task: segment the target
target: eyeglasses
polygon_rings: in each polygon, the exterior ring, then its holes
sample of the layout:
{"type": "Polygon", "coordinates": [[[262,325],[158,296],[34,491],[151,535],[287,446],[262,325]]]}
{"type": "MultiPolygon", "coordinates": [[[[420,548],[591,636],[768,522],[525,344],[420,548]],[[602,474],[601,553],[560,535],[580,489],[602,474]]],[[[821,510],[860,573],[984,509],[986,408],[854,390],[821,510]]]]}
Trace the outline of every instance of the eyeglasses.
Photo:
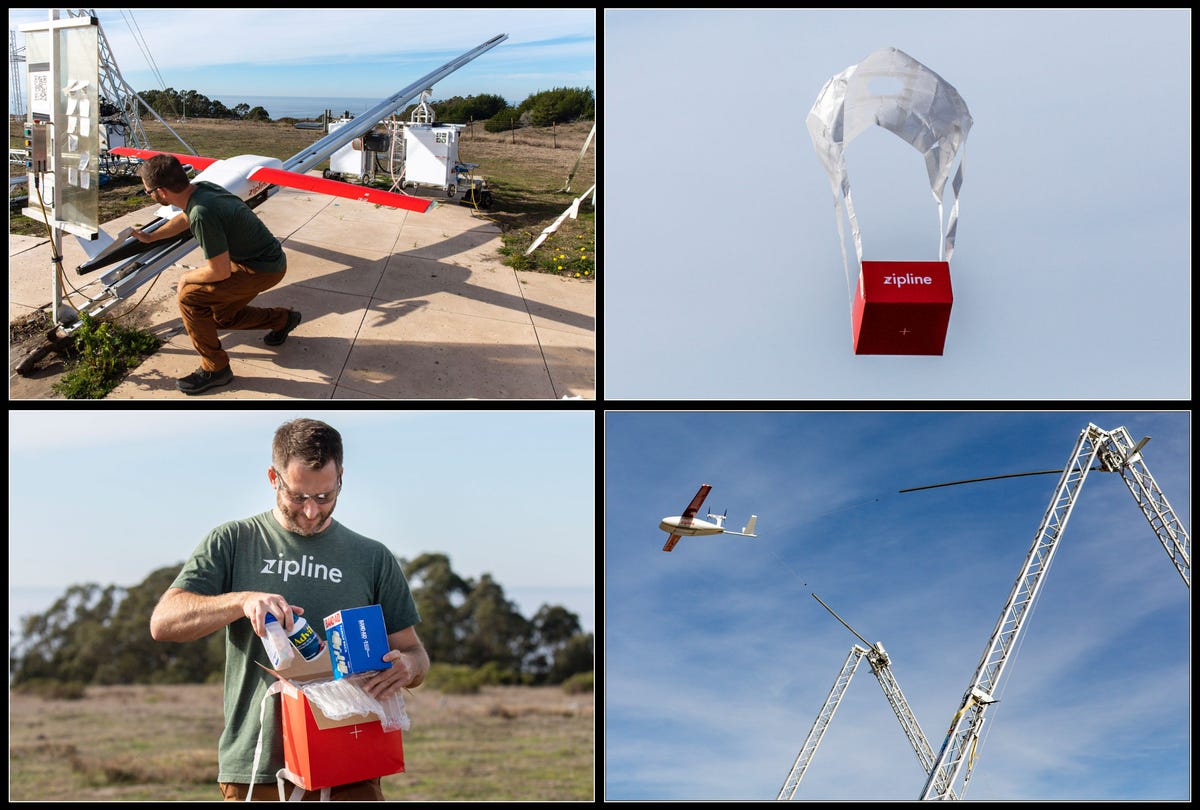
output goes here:
{"type": "Polygon", "coordinates": [[[276,477],[276,489],[286,497],[290,503],[296,506],[303,506],[310,498],[318,505],[324,505],[336,499],[342,485],[340,473],[338,479],[337,488],[328,492],[315,494],[294,494],[287,486],[278,470],[272,467],[276,477]]]}
{"type": "Polygon", "coordinates": [[[144,195],[152,197],[153,193],[162,187],[156,187],[151,189],[144,189],[144,195]]]}

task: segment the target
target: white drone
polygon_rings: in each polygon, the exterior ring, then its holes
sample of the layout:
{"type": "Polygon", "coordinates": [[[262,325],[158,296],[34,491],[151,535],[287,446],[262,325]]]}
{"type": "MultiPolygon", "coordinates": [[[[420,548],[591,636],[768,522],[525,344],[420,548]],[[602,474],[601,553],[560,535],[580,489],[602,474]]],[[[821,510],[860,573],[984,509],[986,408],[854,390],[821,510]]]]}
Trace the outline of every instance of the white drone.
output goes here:
{"type": "Polygon", "coordinates": [[[718,515],[708,514],[708,518],[715,520],[713,524],[695,517],[711,488],[711,485],[703,484],[682,515],[662,518],[659,528],[669,533],[670,537],[664,546],[663,551],[670,552],[682,536],[696,536],[726,534],[750,537],[758,537],[754,533],[757,517],[753,514],[740,533],[724,528],[723,524],[727,514],[718,515]]]}

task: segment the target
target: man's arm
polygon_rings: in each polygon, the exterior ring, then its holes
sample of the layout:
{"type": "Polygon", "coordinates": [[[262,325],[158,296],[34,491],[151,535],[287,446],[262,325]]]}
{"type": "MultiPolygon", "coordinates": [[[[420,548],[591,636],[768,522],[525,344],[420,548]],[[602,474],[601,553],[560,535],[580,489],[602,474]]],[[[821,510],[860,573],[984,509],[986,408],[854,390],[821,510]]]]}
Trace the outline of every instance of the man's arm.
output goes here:
{"type": "MultiPolygon", "coordinates": [[[[216,283],[228,279],[232,273],[231,260],[228,251],[208,259],[206,267],[188,271],[180,276],[180,284],[216,283]]],[[[189,228],[189,220],[186,212],[182,212],[149,234],[137,228],[131,232],[134,237],[144,243],[151,243],[170,238],[181,233],[189,228]]]]}
{"type": "Polygon", "coordinates": [[[207,266],[188,271],[182,274],[179,280],[181,284],[192,284],[215,283],[228,279],[232,273],[232,267],[229,253],[227,251],[219,255],[208,259],[207,266]]]}
{"type": "Polygon", "coordinates": [[[409,675],[409,679],[405,686],[414,688],[422,684],[430,666],[430,660],[426,651],[412,626],[403,630],[389,635],[389,644],[393,653],[398,653],[405,663],[405,668],[409,675]]]}
{"type": "Polygon", "coordinates": [[[390,669],[378,671],[368,680],[364,680],[364,692],[378,699],[386,698],[404,687],[414,688],[422,684],[430,666],[429,658],[413,627],[405,629],[388,635],[390,651],[383,656],[383,661],[389,661],[393,664],[390,669]]]}
{"type": "Polygon", "coordinates": [[[235,592],[213,596],[203,596],[178,588],[169,588],[160,599],[150,619],[150,629],[153,640],[161,641],[186,642],[202,638],[244,617],[250,619],[255,633],[261,637],[265,635],[265,615],[269,612],[282,620],[285,631],[290,633],[293,625],[292,613],[303,614],[303,609],[289,604],[282,595],[259,592],[235,592]]]}

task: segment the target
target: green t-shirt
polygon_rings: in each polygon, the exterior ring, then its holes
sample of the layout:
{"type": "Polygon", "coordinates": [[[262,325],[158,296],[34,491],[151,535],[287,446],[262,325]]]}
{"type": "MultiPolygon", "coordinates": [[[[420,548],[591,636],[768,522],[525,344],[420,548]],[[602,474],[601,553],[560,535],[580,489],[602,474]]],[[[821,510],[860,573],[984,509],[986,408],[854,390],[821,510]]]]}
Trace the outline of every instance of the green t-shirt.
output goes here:
{"type": "Polygon", "coordinates": [[[283,272],[286,268],[286,257],[279,242],[248,205],[238,197],[214,183],[203,181],[194,185],[195,190],[185,204],[191,232],[200,245],[207,260],[228,251],[231,262],[244,265],[257,272],[283,272]]]}
{"type": "MultiPolygon", "coordinates": [[[[304,610],[304,617],[325,641],[323,618],[339,610],[377,604],[382,606],[386,629],[389,635],[415,625],[421,620],[405,577],[393,554],[384,544],[355,533],[334,520],[322,534],[304,538],[281,527],[270,511],[247,519],[226,523],[211,531],[193,553],[171,586],[207,596],[240,591],[274,592],[304,610]]],[[[244,617],[227,626],[224,701],[225,726],[219,741],[219,782],[275,782],[275,772],[284,765],[281,719],[278,696],[269,699],[263,725],[263,751],[257,774],[251,774],[259,729],[260,703],[274,677],[254,664],[271,665],[262,641],[253,631],[250,620],[244,617]]]]}

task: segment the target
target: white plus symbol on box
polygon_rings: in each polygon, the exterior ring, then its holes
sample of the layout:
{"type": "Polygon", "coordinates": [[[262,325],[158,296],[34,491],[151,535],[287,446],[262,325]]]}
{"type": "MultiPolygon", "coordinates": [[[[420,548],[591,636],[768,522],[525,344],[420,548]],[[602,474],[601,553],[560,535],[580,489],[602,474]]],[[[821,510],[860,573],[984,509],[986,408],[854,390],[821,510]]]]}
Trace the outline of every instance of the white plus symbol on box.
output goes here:
{"type": "Polygon", "coordinates": [[[910,331],[906,327],[901,330],[901,334],[906,336],[910,331]]]}
{"type": "Polygon", "coordinates": [[[350,733],[354,735],[357,741],[357,735],[358,735],[364,732],[363,731],[358,729],[357,730],[357,725],[354,725],[354,730],[350,733]]]}

